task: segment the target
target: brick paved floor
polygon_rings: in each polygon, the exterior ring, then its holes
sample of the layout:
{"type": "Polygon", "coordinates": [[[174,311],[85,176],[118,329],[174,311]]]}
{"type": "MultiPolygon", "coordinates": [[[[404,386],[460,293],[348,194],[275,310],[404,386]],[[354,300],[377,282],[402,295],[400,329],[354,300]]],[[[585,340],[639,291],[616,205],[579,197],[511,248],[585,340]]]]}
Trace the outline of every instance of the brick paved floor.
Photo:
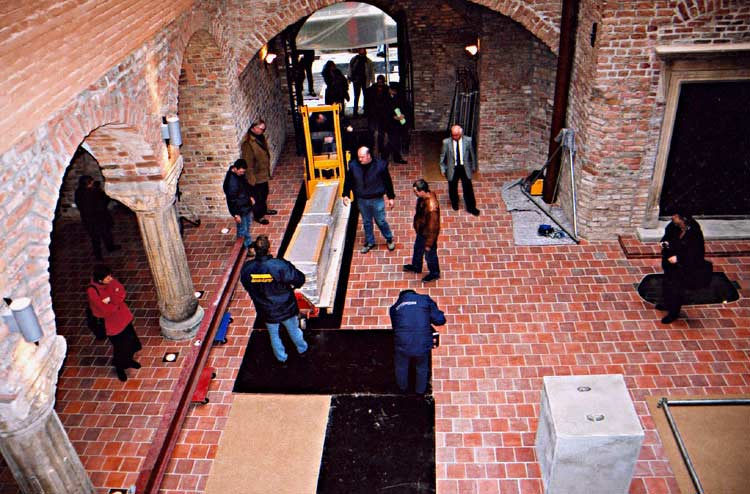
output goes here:
{"type": "MultiPolygon", "coordinates": [[[[422,149],[417,135],[407,164],[392,167],[397,196],[395,208],[387,213],[399,247],[390,253],[377,232],[378,248],[365,255],[354,253],[342,327],[352,329],[389,327],[387,309],[400,290],[408,287],[429,293],[445,311],[449,322],[442,330],[441,347],[433,355],[433,385],[436,404],[437,482],[439,494],[542,494],[539,470],[533,448],[543,375],[623,373],[647,435],[629,494],[678,494],[677,488],[644,399],[651,395],[750,394],[750,303],[746,297],[727,305],[687,307],[685,318],[665,327],[658,322],[661,315],[639,298],[633,286],[646,274],[659,271],[659,259],[627,259],[617,240],[560,247],[514,247],[510,215],[503,207],[498,187],[514,176],[487,172],[474,182],[481,217],[449,208],[446,183],[433,184],[443,208],[439,253],[443,278],[423,288],[418,275],[401,272],[401,265],[411,260],[413,197],[410,186],[420,176],[422,149]]],[[[162,354],[191,344],[165,341],[160,337],[155,293],[133,215],[118,214],[118,239],[126,248],[110,260],[115,272],[129,291],[128,301],[136,316],[136,327],[145,346],[138,358],[144,366],[125,383],[119,382],[109,366],[110,344],[95,341],[83,324],[83,295],[91,262],[88,241],[77,223],[58,226],[54,236],[51,276],[58,331],[68,339],[69,352],[59,383],[56,408],[99,493],[134,482],[162,410],[174,385],[180,366],[162,363],[162,354]]],[[[161,489],[165,493],[200,494],[203,490],[232,401],[231,391],[255,314],[247,295],[239,288],[230,308],[234,318],[228,344],[213,349],[208,363],[220,370],[209,391],[210,404],[192,407],[161,489]]],[[[209,304],[235,235],[231,218],[220,218],[186,230],[185,245],[196,289],[207,290],[201,304],[209,304]],[[233,229],[229,235],[219,233],[224,226],[233,229]]],[[[286,154],[272,180],[270,204],[281,212],[266,226],[254,225],[253,233],[266,232],[278,246],[301,179],[301,160],[286,154]]],[[[750,257],[712,258],[714,266],[742,285],[745,296],[750,285],[750,257]]],[[[5,467],[0,472],[0,494],[17,492],[5,467]]],[[[364,241],[360,227],[356,245],[364,241]]]]}

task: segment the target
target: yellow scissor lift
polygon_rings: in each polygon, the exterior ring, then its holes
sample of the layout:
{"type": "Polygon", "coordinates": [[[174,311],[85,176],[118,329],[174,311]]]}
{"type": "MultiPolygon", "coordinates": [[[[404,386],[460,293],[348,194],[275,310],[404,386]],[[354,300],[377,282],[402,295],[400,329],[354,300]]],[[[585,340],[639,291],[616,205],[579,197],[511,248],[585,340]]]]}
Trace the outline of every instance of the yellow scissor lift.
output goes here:
{"type": "Polygon", "coordinates": [[[332,313],[346,238],[346,229],[351,209],[340,201],[343,190],[345,175],[345,164],[350,158],[344,150],[339,117],[342,108],[338,104],[313,107],[302,106],[299,110],[302,117],[306,147],[306,162],[305,187],[307,200],[303,214],[294,233],[284,257],[291,262],[306,275],[306,282],[301,291],[318,308],[332,313]],[[310,133],[310,115],[321,113],[332,119],[333,129],[324,133],[310,133]],[[313,138],[325,140],[324,152],[315,153],[313,143],[313,138]]]}

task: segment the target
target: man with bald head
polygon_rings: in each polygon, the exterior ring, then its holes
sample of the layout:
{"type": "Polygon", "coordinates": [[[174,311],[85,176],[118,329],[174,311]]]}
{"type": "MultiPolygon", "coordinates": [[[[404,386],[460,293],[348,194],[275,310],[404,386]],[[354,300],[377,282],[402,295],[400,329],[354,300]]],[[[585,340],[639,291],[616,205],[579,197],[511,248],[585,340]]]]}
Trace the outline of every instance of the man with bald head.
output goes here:
{"type": "Polygon", "coordinates": [[[392,181],[386,161],[372,157],[370,148],[363,146],[357,149],[357,157],[349,162],[342,195],[344,205],[348,206],[350,202],[349,195],[353,192],[362,218],[365,234],[365,246],[359,251],[364,254],[375,248],[375,238],[372,224],[374,220],[386,240],[388,251],[396,250],[392,231],[386,220],[385,204],[387,199],[388,208],[393,209],[395,195],[392,181]]]}
{"type": "Polygon", "coordinates": [[[471,137],[464,136],[462,127],[454,124],[451,128],[451,137],[443,140],[440,162],[441,174],[447,178],[449,187],[449,197],[453,210],[458,210],[459,199],[458,194],[458,180],[462,182],[463,196],[467,211],[474,216],[479,216],[480,212],[477,208],[471,180],[473,174],[478,168],[471,137]]]}

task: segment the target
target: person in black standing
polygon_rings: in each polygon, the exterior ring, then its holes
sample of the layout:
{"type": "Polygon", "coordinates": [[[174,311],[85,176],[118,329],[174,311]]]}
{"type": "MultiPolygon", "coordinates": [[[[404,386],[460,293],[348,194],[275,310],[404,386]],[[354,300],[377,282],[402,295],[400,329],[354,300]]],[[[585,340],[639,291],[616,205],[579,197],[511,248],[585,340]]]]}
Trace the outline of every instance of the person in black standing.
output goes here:
{"type": "Polygon", "coordinates": [[[307,79],[308,95],[312,96],[316,96],[314,88],[314,82],[312,69],[315,58],[315,50],[301,50],[298,52],[302,55],[300,62],[304,70],[307,79]]]}
{"type": "Polygon", "coordinates": [[[348,86],[348,81],[341,71],[337,68],[334,62],[329,60],[324,66],[322,73],[323,79],[326,84],[325,101],[326,105],[340,104],[343,112],[346,103],[349,99],[348,86]]]}
{"type": "Polygon", "coordinates": [[[252,243],[250,233],[254,200],[252,196],[252,189],[246,178],[246,174],[248,166],[244,159],[238,159],[231,165],[226,174],[223,184],[223,188],[226,198],[228,209],[234,220],[237,226],[237,238],[244,238],[244,247],[249,248],[252,243]]]}
{"type": "Polygon", "coordinates": [[[110,199],[101,188],[100,184],[88,175],[81,175],[79,179],[79,183],[74,195],[74,200],[80,214],[82,222],[90,238],[96,260],[102,261],[101,243],[103,241],[109,253],[120,250],[120,246],[114,243],[112,232],[113,221],[108,208],[110,199]]]}
{"type": "Polygon", "coordinates": [[[395,163],[402,164],[408,163],[403,158],[401,153],[403,138],[406,131],[406,102],[402,95],[399,87],[399,83],[392,81],[389,85],[389,99],[388,116],[386,120],[386,126],[388,142],[382,155],[383,160],[388,160],[392,154],[395,163]]]}
{"type": "Polygon", "coordinates": [[[656,310],[667,311],[667,315],[660,321],[664,324],[669,324],[679,318],[680,311],[683,301],[684,293],[686,288],[698,288],[709,283],[712,269],[712,265],[704,260],[705,252],[704,237],[700,226],[692,217],[680,214],[672,214],[672,220],[665,229],[665,233],[660,242],[662,249],[662,265],[664,272],[663,290],[664,304],[657,304],[656,310]]]}
{"type": "Polygon", "coordinates": [[[389,117],[390,107],[389,98],[389,90],[386,84],[385,76],[378,74],[376,83],[365,90],[364,97],[364,112],[368,121],[368,127],[372,142],[377,142],[377,152],[381,155],[385,152],[384,147],[387,121],[389,117]]]}
{"type": "Polygon", "coordinates": [[[366,48],[359,48],[357,54],[350,60],[349,69],[349,79],[353,85],[354,100],[353,107],[353,115],[358,116],[360,94],[368,87],[372,84],[374,77],[374,63],[367,57],[366,48]]]}

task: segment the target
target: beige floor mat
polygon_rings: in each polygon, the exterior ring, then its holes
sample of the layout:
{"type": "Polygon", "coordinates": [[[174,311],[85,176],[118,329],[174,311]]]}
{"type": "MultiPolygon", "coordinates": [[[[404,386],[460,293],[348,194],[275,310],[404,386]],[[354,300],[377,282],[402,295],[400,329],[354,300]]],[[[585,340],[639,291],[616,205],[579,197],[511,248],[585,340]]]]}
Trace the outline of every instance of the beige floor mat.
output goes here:
{"type": "Polygon", "coordinates": [[[226,427],[223,432],[207,483],[205,494],[315,494],[329,412],[330,396],[299,395],[237,394],[233,396],[233,402],[226,427]]]}
{"type": "MultiPolygon", "coordinates": [[[[748,477],[750,470],[750,406],[741,405],[701,406],[670,406],[669,409],[681,435],[704,490],[708,494],[748,494],[748,477]]],[[[656,405],[660,397],[648,397],[647,403],[682,494],[692,494],[696,492],[683,461],[663,410],[656,405]]],[[[669,397],[669,400],[707,398],[731,398],[727,396],[693,396],[688,398],[682,397],[669,397]]],[[[731,396],[735,398],[748,398],[748,396],[731,396]]]]}

